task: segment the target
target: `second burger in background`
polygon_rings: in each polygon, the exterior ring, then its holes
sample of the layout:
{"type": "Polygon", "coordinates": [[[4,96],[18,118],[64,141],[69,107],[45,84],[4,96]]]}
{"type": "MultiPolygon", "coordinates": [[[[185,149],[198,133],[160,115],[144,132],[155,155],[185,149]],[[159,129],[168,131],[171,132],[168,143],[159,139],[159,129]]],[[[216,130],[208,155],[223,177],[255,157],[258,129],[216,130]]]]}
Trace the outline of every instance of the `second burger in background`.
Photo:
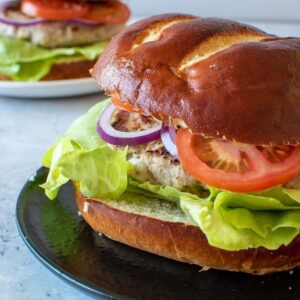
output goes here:
{"type": "Polygon", "coordinates": [[[102,52],[110,39],[122,29],[130,16],[130,12],[127,6],[119,1],[86,1],[64,0],[24,0],[20,1],[10,1],[0,5],[0,80],[28,81],[49,80],[69,79],[89,77],[88,70],[94,65],[95,61],[102,52]]]}

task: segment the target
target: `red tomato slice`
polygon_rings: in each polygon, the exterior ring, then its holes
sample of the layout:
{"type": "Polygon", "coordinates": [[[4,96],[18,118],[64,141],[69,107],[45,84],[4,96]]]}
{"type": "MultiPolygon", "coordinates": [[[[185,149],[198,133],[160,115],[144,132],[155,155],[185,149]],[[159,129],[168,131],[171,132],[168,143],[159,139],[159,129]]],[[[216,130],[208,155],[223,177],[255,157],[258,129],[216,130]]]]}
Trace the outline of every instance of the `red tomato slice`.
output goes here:
{"type": "Polygon", "coordinates": [[[87,15],[90,10],[90,5],[81,1],[69,0],[22,0],[21,7],[21,11],[28,16],[42,18],[50,20],[60,20],[77,19],[82,18],[87,15]]]}
{"type": "Polygon", "coordinates": [[[84,16],[84,20],[105,24],[123,24],[128,20],[130,16],[130,12],[127,6],[124,4],[118,1],[102,1],[98,2],[89,2],[91,8],[88,14],[84,16]]]}
{"type": "Polygon", "coordinates": [[[113,98],[111,99],[113,104],[118,108],[122,110],[124,110],[130,112],[137,112],[141,113],[142,112],[141,109],[137,108],[134,108],[130,103],[126,102],[122,102],[119,98],[115,97],[111,97],[113,98]]]}
{"type": "Polygon", "coordinates": [[[179,159],[186,171],[198,180],[206,184],[222,189],[238,192],[253,192],[267,189],[289,181],[300,173],[300,147],[288,146],[258,146],[233,142],[229,142],[207,138],[192,133],[187,129],[180,129],[177,135],[176,140],[179,155],[179,159]]]}

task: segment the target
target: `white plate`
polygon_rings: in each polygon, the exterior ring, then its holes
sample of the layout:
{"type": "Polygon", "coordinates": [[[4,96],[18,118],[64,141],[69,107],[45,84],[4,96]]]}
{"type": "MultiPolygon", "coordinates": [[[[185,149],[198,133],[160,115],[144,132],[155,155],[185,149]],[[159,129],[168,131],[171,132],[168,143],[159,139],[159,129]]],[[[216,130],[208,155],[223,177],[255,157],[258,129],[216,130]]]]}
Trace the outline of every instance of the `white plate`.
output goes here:
{"type": "Polygon", "coordinates": [[[50,81],[26,82],[0,81],[0,96],[4,96],[24,98],[54,98],[76,96],[97,93],[102,91],[93,78],[82,78],[84,79],[64,80],[50,81]]]}

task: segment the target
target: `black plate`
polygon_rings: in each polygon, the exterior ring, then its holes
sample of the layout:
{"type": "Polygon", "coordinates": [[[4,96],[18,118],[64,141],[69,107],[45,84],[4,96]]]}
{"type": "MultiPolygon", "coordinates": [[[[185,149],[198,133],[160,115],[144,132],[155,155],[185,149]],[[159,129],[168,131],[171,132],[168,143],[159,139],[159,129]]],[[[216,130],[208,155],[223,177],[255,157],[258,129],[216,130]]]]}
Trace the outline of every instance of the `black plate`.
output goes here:
{"type": "Polygon", "coordinates": [[[22,236],[26,244],[37,257],[41,261],[57,275],[86,291],[99,295],[105,295],[118,298],[153,299],[285,299],[300,299],[300,270],[264,276],[255,276],[244,274],[213,270],[200,272],[200,268],[166,259],[131,248],[110,240],[104,236],[99,236],[84,222],[77,212],[71,183],[67,184],[61,189],[57,200],[49,201],[44,195],[42,190],[38,185],[44,182],[47,174],[46,170],[42,168],[37,173],[35,181],[28,181],[21,192],[17,206],[17,221],[22,236]]]}

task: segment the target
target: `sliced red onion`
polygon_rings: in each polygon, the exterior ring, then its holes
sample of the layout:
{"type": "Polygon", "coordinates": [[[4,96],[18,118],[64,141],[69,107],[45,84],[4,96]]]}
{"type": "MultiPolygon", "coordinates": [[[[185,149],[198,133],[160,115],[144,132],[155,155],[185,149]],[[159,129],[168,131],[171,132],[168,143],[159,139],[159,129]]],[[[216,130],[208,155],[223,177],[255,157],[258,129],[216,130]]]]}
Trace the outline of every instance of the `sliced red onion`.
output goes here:
{"type": "Polygon", "coordinates": [[[178,153],[176,143],[176,134],[174,129],[173,127],[173,132],[171,128],[163,125],[161,131],[161,139],[166,149],[174,158],[178,158],[178,153]],[[173,141],[172,136],[170,132],[172,132],[172,134],[174,134],[174,138],[175,142],[173,141]]]}
{"type": "Polygon", "coordinates": [[[44,23],[48,22],[47,21],[40,19],[34,19],[31,21],[18,21],[4,16],[0,16],[0,23],[7,25],[11,25],[17,27],[23,27],[32,26],[44,23]]]}
{"type": "MultiPolygon", "coordinates": [[[[50,20],[38,18],[33,18],[29,20],[18,20],[10,18],[6,16],[6,9],[16,7],[19,3],[19,1],[9,1],[4,3],[0,4],[0,23],[2,23],[8,25],[19,27],[24,27],[31,26],[48,23],[54,22],[58,22],[57,21],[50,20]]],[[[71,24],[86,26],[95,27],[100,25],[102,24],[94,22],[78,19],[72,19],[70,20],[64,20],[58,21],[61,22],[71,24]]]]}
{"type": "Polygon", "coordinates": [[[176,146],[176,132],[174,128],[175,127],[169,126],[171,127],[168,127],[170,138],[171,136],[171,139],[176,146]]]}
{"type": "Polygon", "coordinates": [[[47,22],[48,21],[38,18],[37,18],[30,20],[17,20],[10,18],[6,16],[6,10],[10,8],[15,8],[19,6],[20,1],[7,1],[5,2],[0,4],[0,22],[7,25],[20,26],[31,26],[47,22]]]}
{"type": "Polygon", "coordinates": [[[97,131],[100,137],[109,144],[121,146],[135,146],[149,143],[160,138],[160,133],[162,126],[161,124],[152,128],[146,130],[133,132],[124,132],[116,130],[111,124],[111,119],[112,115],[116,108],[113,104],[109,104],[104,110],[100,116],[99,120],[97,124],[97,131]]]}

